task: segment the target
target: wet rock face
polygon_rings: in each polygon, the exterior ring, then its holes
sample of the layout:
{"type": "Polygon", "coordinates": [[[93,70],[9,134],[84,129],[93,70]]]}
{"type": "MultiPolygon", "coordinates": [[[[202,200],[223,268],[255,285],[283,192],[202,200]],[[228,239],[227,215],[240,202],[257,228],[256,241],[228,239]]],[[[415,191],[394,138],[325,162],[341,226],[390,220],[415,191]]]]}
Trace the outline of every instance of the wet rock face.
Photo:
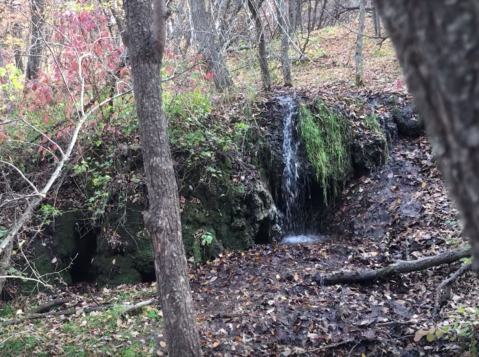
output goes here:
{"type": "Polygon", "coordinates": [[[212,246],[208,247],[210,257],[217,255],[224,249],[238,249],[243,250],[249,248],[256,243],[271,243],[276,239],[274,227],[277,219],[274,208],[273,200],[270,193],[261,182],[257,181],[245,185],[213,187],[203,183],[193,190],[185,193],[185,202],[182,215],[183,239],[187,253],[192,253],[195,236],[195,232],[202,230],[211,234],[214,238],[212,246]]]}
{"type": "Polygon", "coordinates": [[[388,143],[385,137],[381,135],[376,135],[373,137],[356,137],[353,143],[352,155],[353,159],[353,163],[356,173],[356,175],[368,172],[382,165],[387,161],[388,151],[388,143]]]}

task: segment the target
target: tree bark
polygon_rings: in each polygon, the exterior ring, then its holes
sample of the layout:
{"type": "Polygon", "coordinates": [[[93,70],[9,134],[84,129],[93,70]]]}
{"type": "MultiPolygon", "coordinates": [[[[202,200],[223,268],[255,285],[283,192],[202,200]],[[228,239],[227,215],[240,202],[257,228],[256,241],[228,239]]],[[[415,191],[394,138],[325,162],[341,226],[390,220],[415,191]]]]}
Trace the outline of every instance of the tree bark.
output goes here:
{"type": "Polygon", "coordinates": [[[356,62],[356,86],[361,86],[364,84],[363,67],[363,60],[362,56],[363,44],[363,37],[365,18],[365,0],[359,0],[359,21],[357,37],[356,48],[355,58],[356,62]]]}
{"type": "Polygon", "coordinates": [[[18,69],[23,72],[24,72],[24,66],[23,62],[22,51],[19,43],[23,43],[22,38],[22,25],[17,22],[13,24],[12,33],[13,36],[15,40],[14,46],[14,54],[15,64],[18,69]]]}
{"type": "Polygon", "coordinates": [[[44,0],[30,0],[31,13],[32,21],[32,26],[29,52],[29,56],[26,69],[26,79],[28,80],[37,79],[41,66],[42,55],[44,44],[44,38],[43,34],[44,20],[43,16],[44,12],[44,0]]]}
{"type": "Polygon", "coordinates": [[[260,0],[255,3],[254,0],[248,0],[248,6],[255,24],[258,40],[258,53],[261,72],[263,85],[263,88],[266,92],[271,90],[271,81],[267,58],[266,46],[265,41],[264,34],[264,30],[259,13],[259,10],[264,0],[260,0]]]}
{"type": "MultiPolygon", "coordinates": [[[[3,111],[4,114],[9,115],[11,114],[12,108],[12,103],[11,103],[8,91],[5,87],[2,86],[3,102],[3,103],[5,107],[3,111]]],[[[0,45],[0,68],[5,68],[6,64],[3,56],[3,52],[1,42],[0,45]]],[[[0,85],[2,85],[7,84],[9,80],[7,75],[0,77],[0,85]]],[[[0,288],[1,286],[1,281],[0,283],[0,288]]],[[[0,290],[1,292],[1,287],[0,290]]]]}
{"type": "Polygon", "coordinates": [[[199,45],[199,50],[207,64],[209,70],[213,72],[213,76],[215,85],[218,90],[223,90],[234,85],[227,68],[224,63],[222,55],[216,43],[214,30],[211,25],[212,22],[207,13],[204,0],[189,0],[190,4],[190,12],[195,38],[199,45]]]}
{"type": "Polygon", "coordinates": [[[394,45],[410,91],[413,96],[420,115],[425,121],[427,130],[431,138],[436,159],[454,200],[462,216],[465,236],[470,237],[473,260],[473,270],[479,273],[479,122],[479,36],[479,6],[476,1],[440,0],[400,0],[396,1],[376,0],[375,2],[387,31],[394,45]]]}
{"type": "Polygon", "coordinates": [[[159,295],[164,316],[167,346],[170,357],[197,357],[202,355],[192,304],[192,299],[189,285],[187,265],[182,239],[178,191],[169,144],[166,119],[162,107],[162,102],[160,70],[166,41],[167,8],[164,0],[155,0],[154,15],[151,6],[153,1],[124,0],[128,38],[134,87],[134,91],[148,188],[149,210],[144,216],[146,225],[152,242],[159,295]],[[153,30],[149,29],[154,20],[153,30]]]}
{"type": "Polygon", "coordinates": [[[287,15],[289,12],[289,0],[275,0],[275,4],[277,13],[278,24],[280,29],[281,35],[281,58],[284,86],[289,87],[293,86],[291,74],[290,64],[289,57],[289,28],[287,19],[287,15]]]}
{"type": "Polygon", "coordinates": [[[464,248],[460,248],[442,253],[435,256],[422,258],[412,261],[400,261],[383,268],[374,270],[372,269],[368,269],[360,271],[340,271],[325,275],[318,275],[314,277],[314,281],[321,285],[330,285],[350,283],[363,283],[386,278],[397,274],[408,273],[427,269],[436,266],[444,264],[449,264],[471,255],[471,250],[468,246],[464,248]]]}
{"type": "Polygon", "coordinates": [[[375,34],[375,36],[380,37],[381,37],[381,26],[380,17],[378,13],[378,11],[376,7],[373,7],[372,12],[373,10],[373,22],[375,34]]]}

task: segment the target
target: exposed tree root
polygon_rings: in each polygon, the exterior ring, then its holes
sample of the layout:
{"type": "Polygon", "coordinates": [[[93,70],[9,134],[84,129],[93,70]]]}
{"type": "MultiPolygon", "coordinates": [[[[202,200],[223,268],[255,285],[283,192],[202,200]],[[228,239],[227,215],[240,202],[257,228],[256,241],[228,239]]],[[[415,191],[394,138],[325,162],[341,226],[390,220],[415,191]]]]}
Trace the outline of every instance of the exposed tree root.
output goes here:
{"type": "Polygon", "coordinates": [[[313,279],[317,284],[324,285],[329,285],[351,283],[364,283],[387,278],[397,274],[400,274],[423,270],[436,266],[444,264],[449,264],[459,260],[459,259],[471,256],[471,250],[469,246],[452,250],[434,256],[422,258],[412,261],[398,261],[386,267],[375,270],[371,269],[367,269],[359,271],[340,271],[329,274],[321,275],[316,275],[313,279]]]}
{"type": "Polygon", "coordinates": [[[437,288],[436,291],[435,303],[432,316],[433,318],[437,318],[439,314],[441,305],[449,300],[451,296],[452,283],[458,278],[471,269],[472,262],[461,266],[461,268],[454,272],[451,276],[440,283],[437,288]],[[442,288],[446,288],[446,291],[444,295],[442,293],[442,288]]]}

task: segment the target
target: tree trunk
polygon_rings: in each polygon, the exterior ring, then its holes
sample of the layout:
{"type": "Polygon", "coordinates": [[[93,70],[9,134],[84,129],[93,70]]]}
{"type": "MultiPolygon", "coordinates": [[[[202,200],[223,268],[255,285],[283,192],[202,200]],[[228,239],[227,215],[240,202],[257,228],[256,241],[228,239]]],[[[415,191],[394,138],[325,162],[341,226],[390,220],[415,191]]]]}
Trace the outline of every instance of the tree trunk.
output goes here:
{"type": "Polygon", "coordinates": [[[256,3],[252,0],[248,0],[248,6],[254,21],[257,34],[258,38],[258,53],[261,71],[262,76],[263,88],[266,92],[271,90],[271,82],[270,75],[267,58],[266,47],[264,35],[264,30],[259,13],[259,10],[264,0],[260,0],[256,3]]]}
{"type": "Polygon", "coordinates": [[[22,55],[22,51],[19,43],[23,43],[22,36],[22,25],[17,22],[13,24],[12,33],[13,36],[15,40],[14,46],[14,54],[15,64],[18,69],[23,72],[24,72],[24,68],[22,55]]]}
{"type": "Polygon", "coordinates": [[[30,0],[31,14],[32,19],[31,24],[32,27],[29,52],[29,56],[27,64],[26,73],[26,79],[28,80],[37,79],[41,66],[42,55],[44,44],[44,38],[43,34],[44,20],[43,16],[44,12],[44,0],[30,0]]]}
{"type": "Polygon", "coordinates": [[[475,1],[425,0],[400,0],[396,1],[376,0],[375,2],[387,31],[394,45],[410,91],[431,138],[436,159],[454,200],[462,216],[464,235],[470,237],[473,259],[473,269],[479,273],[479,124],[478,116],[479,110],[479,24],[479,4],[475,1]]]}
{"type": "Polygon", "coordinates": [[[154,15],[152,11],[152,0],[124,0],[124,8],[125,12],[134,88],[134,93],[140,129],[140,135],[148,188],[149,210],[144,216],[146,226],[151,237],[159,293],[164,317],[167,347],[171,357],[197,357],[202,355],[192,304],[185,253],[182,240],[178,191],[169,144],[166,119],[162,107],[162,96],[160,72],[166,39],[167,8],[164,0],[155,0],[154,15]]]}
{"type": "MultiPolygon", "coordinates": [[[[11,111],[11,104],[9,96],[9,94],[6,88],[2,86],[3,101],[3,105],[6,107],[3,109],[3,113],[8,115],[11,111]]],[[[2,47],[0,42],[0,68],[5,68],[6,65],[4,60],[2,47]]],[[[1,77],[0,78],[0,86],[7,83],[8,81],[8,76],[6,75],[1,77]]],[[[0,110],[2,108],[1,104],[0,106],[0,110]]],[[[1,265],[1,259],[0,261],[0,267],[1,265]]]]}
{"type": "Polygon", "coordinates": [[[289,57],[289,30],[287,18],[287,14],[289,13],[289,0],[279,0],[279,4],[276,0],[275,3],[279,27],[281,34],[281,58],[284,86],[289,87],[293,86],[291,74],[290,64],[289,57]]]}
{"type": "Polygon", "coordinates": [[[356,62],[356,86],[361,86],[364,84],[363,67],[363,60],[362,56],[363,44],[363,37],[365,18],[365,0],[359,0],[359,21],[357,37],[356,48],[355,58],[356,62]]]}
{"type": "Polygon", "coordinates": [[[207,14],[204,0],[190,0],[190,6],[191,18],[193,25],[195,38],[199,45],[199,51],[207,64],[209,70],[213,72],[213,74],[215,85],[218,90],[223,90],[234,85],[234,84],[225,65],[220,51],[216,43],[214,31],[211,25],[213,23],[207,14]]]}
{"type": "Polygon", "coordinates": [[[379,15],[376,7],[373,7],[373,22],[375,34],[375,36],[380,37],[381,37],[381,28],[380,17],[379,15]]]}

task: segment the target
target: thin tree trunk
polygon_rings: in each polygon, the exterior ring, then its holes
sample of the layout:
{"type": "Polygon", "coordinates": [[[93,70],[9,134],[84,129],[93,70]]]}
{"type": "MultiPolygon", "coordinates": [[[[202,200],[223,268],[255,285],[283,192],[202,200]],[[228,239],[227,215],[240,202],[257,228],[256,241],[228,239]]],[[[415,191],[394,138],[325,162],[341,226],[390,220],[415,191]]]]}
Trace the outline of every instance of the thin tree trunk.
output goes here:
{"type": "Polygon", "coordinates": [[[380,17],[379,15],[376,7],[373,7],[373,22],[375,34],[375,36],[380,37],[381,37],[381,28],[380,17]]]}
{"type": "Polygon", "coordinates": [[[279,3],[275,1],[276,8],[279,27],[281,34],[281,58],[284,86],[289,87],[293,86],[291,74],[290,64],[289,57],[289,30],[287,18],[287,14],[289,13],[289,0],[280,0],[279,3]]]}
{"type": "Polygon", "coordinates": [[[473,259],[473,269],[479,273],[479,119],[479,36],[479,4],[475,1],[423,0],[376,0],[375,2],[387,31],[394,45],[408,85],[421,116],[425,121],[427,130],[432,140],[434,151],[438,164],[462,217],[464,235],[470,237],[473,259]]]}
{"type": "MultiPolygon", "coordinates": [[[[11,103],[8,91],[4,86],[2,89],[3,99],[3,103],[5,107],[3,111],[4,114],[8,115],[11,113],[12,107],[12,103],[11,103]]],[[[0,45],[0,68],[5,68],[6,64],[3,56],[3,52],[1,44],[0,45]]],[[[9,80],[7,75],[4,75],[6,76],[0,77],[0,85],[8,83],[9,80]]],[[[1,290],[1,285],[0,287],[0,292],[1,290]]],[[[1,266],[1,261],[0,264],[1,266]]]]}
{"type": "Polygon", "coordinates": [[[162,96],[160,72],[166,39],[167,8],[164,0],[155,0],[154,15],[152,11],[152,1],[124,0],[128,36],[135,97],[148,188],[149,210],[144,216],[146,225],[152,242],[155,264],[155,269],[162,309],[164,314],[167,347],[170,357],[197,357],[202,355],[192,304],[192,300],[189,284],[187,265],[182,239],[178,191],[169,144],[166,119],[162,107],[162,96]],[[153,31],[149,30],[154,22],[153,31]]]}
{"type": "Polygon", "coordinates": [[[195,38],[199,45],[199,50],[207,64],[208,67],[213,73],[215,85],[218,90],[223,90],[234,85],[234,84],[225,65],[220,51],[216,43],[214,31],[211,19],[208,17],[204,0],[189,0],[190,6],[191,18],[193,25],[195,38]]]}
{"type": "Polygon", "coordinates": [[[363,46],[363,37],[365,18],[365,0],[359,0],[359,21],[357,37],[356,48],[355,58],[356,62],[356,86],[361,86],[364,84],[363,67],[363,60],[362,56],[363,46]]]}
{"type": "Polygon", "coordinates": [[[264,35],[264,31],[259,13],[259,10],[264,0],[260,0],[256,3],[254,3],[254,0],[248,0],[248,6],[254,21],[257,34],[258,38],[258,53],[261,71],[263,86],[264,91],[271,91],[271,82],[270,75],[267,58],[266,47],[264,35]]]}
{"type": "Polygon", "coordinates": [[[29,56],[27,64],[26,73],[26,79],[28,80],[37,79],[41,66],[41,62],[43,49],[44,45],[43,35],[44,17],[43,19],[44,9],[44,0],[30,0],[31,13],[32,19],[32,26],[29,52],[29,56]]]}
{"type": "Polygon", "coordinates": [[[21,48],[20,43],[22,43],[22,27],[20,23],[17,22],[13,24],[12,33],[13,36],[15,41],[13,48],[14,48],[14,54],[15,64],[18,69],[23,72],[24,72],[24,67],[21,48]]]}

